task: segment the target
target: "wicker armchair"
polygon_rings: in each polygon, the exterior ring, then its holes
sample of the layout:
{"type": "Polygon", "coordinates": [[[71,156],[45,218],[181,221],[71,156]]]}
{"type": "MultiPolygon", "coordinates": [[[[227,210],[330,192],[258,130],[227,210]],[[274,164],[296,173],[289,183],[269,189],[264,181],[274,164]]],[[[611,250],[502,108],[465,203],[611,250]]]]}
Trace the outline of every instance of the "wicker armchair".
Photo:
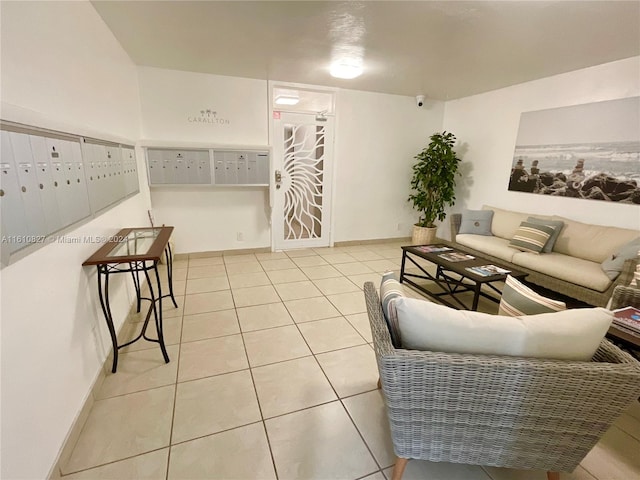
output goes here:
{"type": "Polygon", "coordinates": [[[547,469],[549,479],[558,479],[560,471],[573,471],[618,416],[640,395],[640,364],[608,341],[603,341],[591,362],[563,361],[501,356],[458,354],[398,349],[393,347],[376,290],[371,282],[366,282],[364,290],[382,388],[386,404],[396,459],[392,480],[399,480],[409,459],[529,469],[547,469]]]}

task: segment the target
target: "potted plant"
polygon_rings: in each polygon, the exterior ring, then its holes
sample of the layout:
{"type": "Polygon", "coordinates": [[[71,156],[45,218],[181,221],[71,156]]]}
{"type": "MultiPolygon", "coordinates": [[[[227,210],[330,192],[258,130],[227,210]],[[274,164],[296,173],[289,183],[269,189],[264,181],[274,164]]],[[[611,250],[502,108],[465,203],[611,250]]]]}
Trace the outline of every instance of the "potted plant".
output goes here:
{"type": "Polygon", "coordinates": [[[412,241],[414,245],[430,244],[435,240],[436,230],[435,220],[443,221],[445,217],[445,206],[452,206],[455,202],[455,183],[460,160],[453,149],[456,139],[454,134],[445,131],[431,135],[429,145],[414,157],[418,162],[413,166],[413,176],[411,182],[411,193],[408,200],[420,214],[418,222],[414,225],[412,241]]]}

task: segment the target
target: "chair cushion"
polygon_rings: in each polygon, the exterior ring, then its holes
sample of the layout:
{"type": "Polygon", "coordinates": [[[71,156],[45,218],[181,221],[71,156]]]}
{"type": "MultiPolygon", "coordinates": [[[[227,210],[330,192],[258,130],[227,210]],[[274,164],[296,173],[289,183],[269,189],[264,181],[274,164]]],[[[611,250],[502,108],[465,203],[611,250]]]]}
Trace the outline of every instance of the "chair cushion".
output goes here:
{"type": "Polygon", "coordinates": [[[426,301],[404,297],[396,300],[396,307],[403,348],[451,353],[491,354],[569,360],[589,361],[593,356],[612,321],[612,312],[602,308],[574,309],[536,315],[512,317],[458,310],[426,301]]]}
{"type": "Polygon", "coordinates": [[[601,264],[603,270],[608,277],[613,280],[621,273],[624,262],[637,256],[640,251],[640,236],[625,245],[601,264]]]}
{"type": "Polygon", "coordinates": [[[509,245],[519,250],[535,253],[540,253],[551,236],[552,236],[556,228],[546,225],[539,225],[528,222],[522,222],[513,237],[509,245]]]}
{"type": "Polygon", "coordinates": [[[395,304],[398,298],[404,297],[402,286],[396,279],[393,272],[385,272],[382,278],[380,289],[380,295],[382,308],[393,345],[397,348],[400,346],[400,335],[398,325],[397,314],[395,304]]]}
{"type": "Polygon", "coordinates": [[[555,227],[555,230],[544,246],[542,251],[545,253],[551,253],[556,242],[564,226],[564,222],[560,220],[548,220],[540,218],[532,217],[528,217],[527,222],[540,225],[547,225],[555,227]]]}
{"type": "Polygon", "coordinates": [[[540,295],[520,282],[509,274],[506,279],[501,298],[498,314],[503,315],[512,316],[531,315],[566,310],[566,305],[564,302],[553,300],[540,295]]]}
{"type": "Polygon", "coordinates": [[[487,236],[492,236],[491,229],[491,225],[494,212],[491,210],[472,210],[464,209],[461,216],[461,224],[458,234],[473,234],[487,236]]]}

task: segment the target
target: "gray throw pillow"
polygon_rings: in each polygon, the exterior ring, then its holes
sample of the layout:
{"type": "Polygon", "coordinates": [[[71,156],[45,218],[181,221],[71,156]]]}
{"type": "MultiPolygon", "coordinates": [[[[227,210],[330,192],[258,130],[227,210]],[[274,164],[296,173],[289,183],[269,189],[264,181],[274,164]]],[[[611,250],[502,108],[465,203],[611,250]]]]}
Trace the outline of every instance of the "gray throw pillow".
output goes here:
{"type": "Polygon", "coordinates": [[[555,227],[555,230],[543,248],[542,253],[551,253],[556,242],[564,226],[564,222],[562,221],[540,219],[535,217],[528,217],[527,222],[539,225],[546,225],[550,226],[555,227]]]}
{"type": "Polygon", "coordinates": [[[488,236],[492,236],[491,227],[492,219],[494,214],[494,210],[472,210],[464,209],[461,216],[461,224],[458,234],[472,234],[488,236]]]}
{"type": "Polygon", "coordinates": [[[614,280],[621,273],[624,262],[637,256],[640,249],[640,236],[620,248],[620,250],[602,263],[601,266],[606,275],[612,280],[614,280]]]}

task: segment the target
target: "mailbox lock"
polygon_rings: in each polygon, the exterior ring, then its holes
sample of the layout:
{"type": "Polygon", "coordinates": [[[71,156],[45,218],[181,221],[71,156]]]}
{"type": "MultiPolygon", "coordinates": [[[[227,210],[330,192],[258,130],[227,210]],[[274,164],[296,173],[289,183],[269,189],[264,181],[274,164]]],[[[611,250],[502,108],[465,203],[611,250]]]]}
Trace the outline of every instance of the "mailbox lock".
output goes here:
{"type": "Polygon", "coordinates": [[[0,189],[0,197],[3,197],[5,193],[3,189],[0,189]]]}
{"type": "Polygon", "coordinates": [[[26,193],[27,190],[26,187],[22,186],[21,189],[22,192],[25,193],[26,193]]]}
{"type": "Polygon", "coordinates": [[[44,187],[42,183],[40,183],[39,186],[40,189],[42,190],[44,187]]]}
{"type": "Polygon", "coordinates": [[[67,184],[70,185],[70,180],[67,180],[67,184]]]}
{"type": "Polygon", "coordinates": [[[54,183],[55,188],[56,187],[58,186],[58,182],[56,180],[54,183]]]}

